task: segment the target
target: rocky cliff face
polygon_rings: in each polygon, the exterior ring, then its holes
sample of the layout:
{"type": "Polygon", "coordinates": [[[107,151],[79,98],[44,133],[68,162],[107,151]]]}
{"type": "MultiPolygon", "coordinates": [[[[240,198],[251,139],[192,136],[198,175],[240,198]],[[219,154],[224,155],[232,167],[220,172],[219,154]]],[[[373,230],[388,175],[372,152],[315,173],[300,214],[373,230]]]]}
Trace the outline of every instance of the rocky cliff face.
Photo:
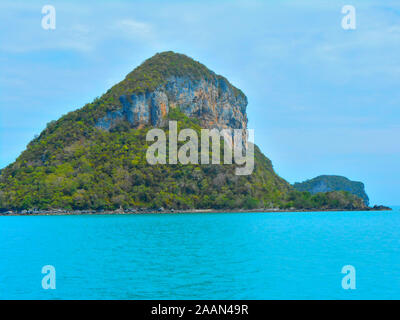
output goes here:
{"type": "Polygon", "coordinates": [[[124,94],[118,97],[122,107],[113,111],[108,111],[106,115],[97,121],[96,126],[105,130],[109,130],[121,121],[127,121],[135,127],[140,128],[148,125],[159,127],[166,124],[169,109],[179,107],[182,112],[188,116],[197,118],[203,128],[232,129],[243,129],[247,128],[247,117],[246,113],[247,99],[243,94],[238,94],[225,78],[214,76],[209,79],[192,79],[189,77],[173,76],[168,78],[165,84],[161,85],[152,92],[146,92],[136,93],[129,95],[124,94]]]}

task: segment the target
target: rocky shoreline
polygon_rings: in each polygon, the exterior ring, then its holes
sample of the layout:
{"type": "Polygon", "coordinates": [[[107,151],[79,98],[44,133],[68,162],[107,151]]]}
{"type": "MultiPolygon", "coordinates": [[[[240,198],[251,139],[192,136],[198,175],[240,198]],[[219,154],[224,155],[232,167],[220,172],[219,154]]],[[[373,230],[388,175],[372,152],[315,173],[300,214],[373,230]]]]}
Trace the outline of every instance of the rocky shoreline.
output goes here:
{"type": "Polygon", "coordinates": [[[46,210],[9,210],[4,212],[0,212],[0,216],[24,216],[57,215],[114,215],[118,214],[122,215],[137,214],[153,214],[157,213],[160,214],[183,213],[248,213],[257,212],[262,213],[285,212],[330,212],[353,211],[389,211],[393,210],[389,207],[380,205],[372,207],[353,209],[297,209],[293,208],[289,209],[269,208],[251,209],[195,209],[181,210],[158,208],[160,209],[144,209],[146,208],[130,209],[104,210],[66,210],[62,209],[46,210]]]}

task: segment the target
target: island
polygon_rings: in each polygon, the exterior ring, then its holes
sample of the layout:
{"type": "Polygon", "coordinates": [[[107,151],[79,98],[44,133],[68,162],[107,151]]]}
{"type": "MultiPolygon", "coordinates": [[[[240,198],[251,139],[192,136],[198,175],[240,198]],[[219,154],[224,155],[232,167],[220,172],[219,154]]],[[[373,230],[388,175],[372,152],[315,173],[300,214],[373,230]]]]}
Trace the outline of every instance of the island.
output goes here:
{"type": "Polygon", "coordinates": [[[168,131],[168,123],[175,120],[180,128],[190,128],[197,132],[204,128],[211,129],[246,129],[248,120],[246,110],[248,102],[244,93],[233,85],[224,77],[215,73],[202,64],[183,54],[168,51],[159,53],[148,59],[130,73],[120,82],[92,102],[49,123],[39,136],[35,137],[16,160],[0,171],[0,213],[5,214],[54,214],[172,212],[305,211],[338,210],[384,210],[384,207],[370,208],[362,194],[340,189],[303,190],[299,185],[293,186],[275,172],[270,160],[254,145],[254,169],[250,175],[235,175],[236,164],[149,164],[146,160],[146,151],[150,144],[146,138],[150,129],[159,128],[168,131]]]}

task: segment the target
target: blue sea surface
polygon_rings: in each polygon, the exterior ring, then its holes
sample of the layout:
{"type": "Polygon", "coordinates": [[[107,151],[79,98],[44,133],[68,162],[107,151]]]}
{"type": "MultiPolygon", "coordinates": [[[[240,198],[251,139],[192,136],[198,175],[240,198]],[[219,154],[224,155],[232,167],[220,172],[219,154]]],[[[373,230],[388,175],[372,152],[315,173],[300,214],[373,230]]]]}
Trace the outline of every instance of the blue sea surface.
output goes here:
{"type": "Polygon", "coordinates": [[[253,213],[104,215],[60,216],[0,216],[0,299],[400,299],[400,206],[392,211],[376,212],[253,213]],[[45,265],[53,265],[56,270],[56,290],[43,290],[41,269],[45,265]],[[353,265],[356,271],[356,289],[342,289],[342,267],[346,265],[353,265]]]}

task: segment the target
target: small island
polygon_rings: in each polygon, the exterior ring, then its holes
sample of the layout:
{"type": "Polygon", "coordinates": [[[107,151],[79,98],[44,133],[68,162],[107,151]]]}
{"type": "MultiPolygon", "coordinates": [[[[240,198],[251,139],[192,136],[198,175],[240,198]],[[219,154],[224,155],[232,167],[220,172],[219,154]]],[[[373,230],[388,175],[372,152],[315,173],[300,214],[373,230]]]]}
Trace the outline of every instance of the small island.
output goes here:
{"type": "Polygon", "coordinates": [[[184,55],[169,51],[156,54],[127,75],[125,79],[111,88],[104,94],[92,102],[49,123],[39,136],[35,137],[15,161],[0,171],[0,214],[127,214],[153,212],[252,212],[370,210],[389,210],[382,206],[370,207],[363,194],[344,188],[310,188],[297,184],[293,186],[275,173],[271,161],[254,145],[254,171],[248,176],[235,176],[235,164],[181,165],[150,165],[145,158],[147,148],[146,133],[153,128],[165,128],[168,121],[177,121],[179,127],[198,131],[202,128],[217,129],[247,129],[247,98],[241,90],[235,87],[224,77],[215,73],[202,64],[184,55]]]}

